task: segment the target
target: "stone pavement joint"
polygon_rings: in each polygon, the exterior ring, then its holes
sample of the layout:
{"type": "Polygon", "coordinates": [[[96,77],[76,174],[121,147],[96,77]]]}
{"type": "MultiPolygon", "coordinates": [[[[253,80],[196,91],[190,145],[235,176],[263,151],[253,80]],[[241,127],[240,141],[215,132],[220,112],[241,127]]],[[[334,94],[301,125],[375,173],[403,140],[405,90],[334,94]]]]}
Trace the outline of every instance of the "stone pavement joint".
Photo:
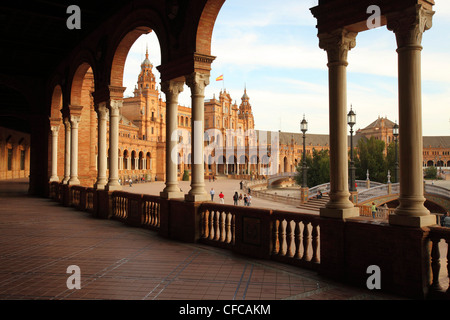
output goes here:
{"type": "Polygon", "coordinates": [[[251,259],[225,250],[202,244],[183,243],[160,237],[157,232],[139,228],[132,228],[114,220],[102,220],[93,218],[90,214],[62,206],[48,199],[25,196],[26,186],[15,185],[13,181],[0,183],[0,300],[36,299],[54,300],[90,300],[99,299],[142,300],[275,300],[376,299],[402,299],[332,282],[312,271],[268,260],[251,259]],[[71,265],[79,265],[81,273],[81,289],[69,289],[66,285],[69,275],[66,268],[71,265]]]}

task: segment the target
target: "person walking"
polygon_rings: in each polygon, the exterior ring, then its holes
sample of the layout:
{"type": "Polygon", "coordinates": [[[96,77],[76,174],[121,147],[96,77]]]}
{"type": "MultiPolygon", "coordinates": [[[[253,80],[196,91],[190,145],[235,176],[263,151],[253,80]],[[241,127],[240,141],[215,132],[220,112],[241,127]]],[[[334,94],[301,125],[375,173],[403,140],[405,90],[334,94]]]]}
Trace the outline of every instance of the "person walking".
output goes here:
{"type": "Polygon", "coordinates": [[[250,194],[247,196],[247,206],[250,206],[251,204],[251,202],[252,198],[250,194]]]}
{"type": "Polygon", "coordinates": [[[211,188],[210,193],[211,197],[211,201],[214,201],[214,198],[215,192],[213,188],[211,188]]]}
{"type": "Polygon", "coordinates": [[[243,198],[243,197],[242,193],[240,193],[238,201],[238,205],[241,205],[243,198]]]}
{"type": "Polygon", "coordinates": [[[376,211],[376,206],[374,202],[372,202],[371,211],[372,211],[372,215],[373,219],[375,219],[376,211]]]}
{"type": "Polygon", "coordinates": [[[219,195],[220,200],[223,205],[224,203],[224,193],[223,195],[222,190],[219,195]]]}
{"type": "Polygon", "coordinates": [[[233,196],[234,205],[238,205],[239,196],[237,191],[236,191],[233,196]]]}
{"type": "Polygon", "coordinates": [[[244,206],[247,206],[248,205],[248,201],[247,194],[244,194],[244,199],[243,197],[244,201],[244,206]]]}

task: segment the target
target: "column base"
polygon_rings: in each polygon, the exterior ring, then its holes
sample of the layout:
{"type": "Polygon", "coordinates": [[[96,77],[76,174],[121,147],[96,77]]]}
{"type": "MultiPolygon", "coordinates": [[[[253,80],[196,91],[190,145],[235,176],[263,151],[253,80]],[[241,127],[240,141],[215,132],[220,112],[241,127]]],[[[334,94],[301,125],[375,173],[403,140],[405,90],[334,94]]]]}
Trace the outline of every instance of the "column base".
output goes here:
{"type": "Polygon", "coordinates": [[[59,182],[59,180],[58,176],[52,176],[51,178],[50,176],[49,182],[59,182]]]}
{"type": "Polygon", "coordinates": [[[107,184],[103,182],[99,182],[94,185],[94,189],[99,190],[105,190],[107,185],[107,184]]]}
{"type": "Polygon", "coordinates": [[[184,193],[180,191],[176,192],[177,191],[172,191],[166,192],[168,191],[164,191],[160,192],[160,197],[166,199],[180,199],[184,198],[185,194],[184,193]]]}
{"type": "Polygon", "coordinates": [[[199,202],[210,201],[211,199],[210,195],[206,194],[186,194],[185,197],[185,201],[190,202],[199,202]]]}
{"type": "Polygon", "coordinates": [[[419,216],[406,216],[402,215],[392,214],[393,215],[389,215],[389,224],[393,225],[409,227],[416,227],[418,228],[430,226],[437,224],[436,217],[436,216],[431,214],[427,215],[419,216]]]}
{"type": "Polygon", "coordinates": [[[120,191],[122,190],[122,186],[121,185],[117,183],[118,184],[106,185],[105,190],[110,191],[120,191]]]}
{"type": "Polygon", "coordinates": [[[77,179],[71,179],[66,183],[70,186],[71,185],[80,185],[80,181],[77,179]]]}
{"type": "Polygon", "coordinates": [[[350,208],[339,209],[329,208],[321,208],[320,211],[320,216],[322,217],[340,219],[344,219],[354,217],[356,217],[360,215],[359,210],[360,209],[356,207],[352,207],[350,208]]]}

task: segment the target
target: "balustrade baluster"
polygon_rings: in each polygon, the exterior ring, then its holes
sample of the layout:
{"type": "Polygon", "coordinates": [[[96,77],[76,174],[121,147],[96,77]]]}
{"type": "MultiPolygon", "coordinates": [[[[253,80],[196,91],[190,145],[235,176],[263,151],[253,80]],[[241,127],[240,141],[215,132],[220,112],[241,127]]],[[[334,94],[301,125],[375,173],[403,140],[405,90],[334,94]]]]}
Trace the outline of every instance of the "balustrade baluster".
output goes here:
{"type": "Polygon", "coordinates": [[[293,239],[293,234],[291,225],[291,221],[287,221],[286,224],[286,233],[287,247],[286,256],[289,257],[293,257],[293,248],[292,248],[294,244],[293,239]]]}
{"type": "Polygon", "coordinates": [[[215,225],[214,223],[215,229],[215,235],[214,240],[218,241],[220,238],[220,218],[222,214],[222,212],[216,212],[215,219],[215,225]]]}
{"type": "Polygon", "coordinates": [[[280,220],[279,229],[279,250],[278,255],[280,255],[284,256],[286,253],[286,237],[285,224],[285,220],[283,219],[284,220],[280,220]]]}
{"type": "Polygon", "coordinates": [[[295,241],[295,246],[296,248],[294,258],[299,259],[301,258],[301,254],[300,250],[301,246],[301,234],[300,223],[301,222],[297,221],[295,222],[295,226],[296,224],[294,233],[295,241]]]}
{"type": "Polygon", "coordinates": [[[209,235],[209,239],[212,240],[214,239],[215,234],[214,223],[215,211],[211,211],[210,216],[210,222],[209,235]]]}
{"type": "Polygon", "coordinates": [[[153,226],[157,225],[157,204],[155,202],[151,202],[150,205],[150,210],[151,222],[150,222],[152,226],[153,226]]]}
{"type": "Polygon", "coordinates": [[[272,255],[276,255],[279,251],[278,231],[279,225],[279,221],[275,219],[272,223],[272,255]]]}
{"type": "Polygon", "coordinates": [[[431,240],[432,244],[431,259],[432,274],[433,278],[431,286],[432,290],[438,291],[442,290],[442,286],[441,288],[439,281],[440,267],[440,255],[439,246],[440,238],[432,238],[431,240]]]}
{"type": "Polygon", "coordinates": [[[222,212],[220,216],[220,242],[225,242],[226,236],[225,227],[225,223],[226,213],[224,212],[222,212]]]}
{"type": "Polygon", "coordinates": [[[231,225],[232,215],[233,214],[229,213],[226,216],[226,242],[227,244],[231,243],[232,239],[231,225]]]}
{"type": "Polygon", "coordinates": [[[447,275],[449,279],[449,286],[446,292],[446,294],[450,294],[450,261],[450,247],[449,240],[446,239],[447,249],[447,275]]]}
{"type": "Polygon", "coordinates": [[[319,239],[318,224],[316,223],[311,223],[312,225],[312,244],[313,256],[311,260],[313,263],[317,263],[319,262],[318,249],[319,239]]]}
{"type": "Polygon", "coordinates": [[[310,235],[309,228],[309,223],[304,222],[303,239],[303,255],[302,260],[306,261],[308,260],[309,252],[310,235]]]}
{"type": "Polygon", "coordinates": [[[204,230],[203,237],[204,239],[208,239],[209,235],[209,212],[207,209],[204,213],[203,219],[203,226],[204,230]]]}
{"type": "Polygon", "coordinates": [[[236,217],[234,214],[232,217],[232,243],[234,246],[235,242],[235,221],[236,217]]]}

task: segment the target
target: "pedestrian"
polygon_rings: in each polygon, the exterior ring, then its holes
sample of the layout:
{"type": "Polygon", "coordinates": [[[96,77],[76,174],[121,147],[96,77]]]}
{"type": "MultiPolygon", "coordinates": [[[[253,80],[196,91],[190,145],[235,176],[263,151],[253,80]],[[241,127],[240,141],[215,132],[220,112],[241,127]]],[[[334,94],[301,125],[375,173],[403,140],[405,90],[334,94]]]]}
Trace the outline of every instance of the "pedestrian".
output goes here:
{"type": "Polygon", "coordinates": [[[372,202],[371,210],[372,212],[372,216],[375,220],[376,209],[376,206],[374,202],[372,202]]]}
{"type": "Polygon", "coordinates": [[[236,191],[233,196],[234,205],[238,205],[239,196],[237,192],[238,191],[236,191]]]}
{"type": "Polygon", "coordinates": [[[240,188],[242,191],[243,187],[243,182],[241,179],[240,184],[240,188]]]}
{"type": "Polygon", "coordinates": [[[252,198],[250,194],[249,194],[247,198],[247,206],[250,206],[251,204],[251,202],[252,198]]]}
{"type": "Polygon", "coordinates": [[[129,186],[132,187],[132,180],[130,177],[129,182],[129,186]]]}
{"type": "Polygon", "coordinates": [[[248,204],[247,200],[248,202],[247,194],[244,194],[244,199],[243,197],[244,201],[244,206],[247,206],[248,204]]]}
{"type": "Polygon", "coordinates": [[[240,193],[238,201],[238,204],[241,205],[243,198],[243,197],[242,193],[240,193]]]}
{"type": "Polygon", "coordinates": [[[445,217],[444,220],[444,226],[446,227],[450,227],[450,217],[448,212],[447,212],[445,217]]]}
{"type": "Polygon", "coordinates": [[[213,188],[211,188],[210,193],[211,197],[211,201],[214,201],[214,198],[215,192],[213,188]]]}
{"type": "Polygon", "coordinates": [[[211,182],[211,176],[209,176],[209,182],[211,182]]]}
{"type": "Polygon", "coordinates": [[[223,195],[222,190],[219,195],[220,200],[223,205],[224,203],[224,193],[223,195]]]}

